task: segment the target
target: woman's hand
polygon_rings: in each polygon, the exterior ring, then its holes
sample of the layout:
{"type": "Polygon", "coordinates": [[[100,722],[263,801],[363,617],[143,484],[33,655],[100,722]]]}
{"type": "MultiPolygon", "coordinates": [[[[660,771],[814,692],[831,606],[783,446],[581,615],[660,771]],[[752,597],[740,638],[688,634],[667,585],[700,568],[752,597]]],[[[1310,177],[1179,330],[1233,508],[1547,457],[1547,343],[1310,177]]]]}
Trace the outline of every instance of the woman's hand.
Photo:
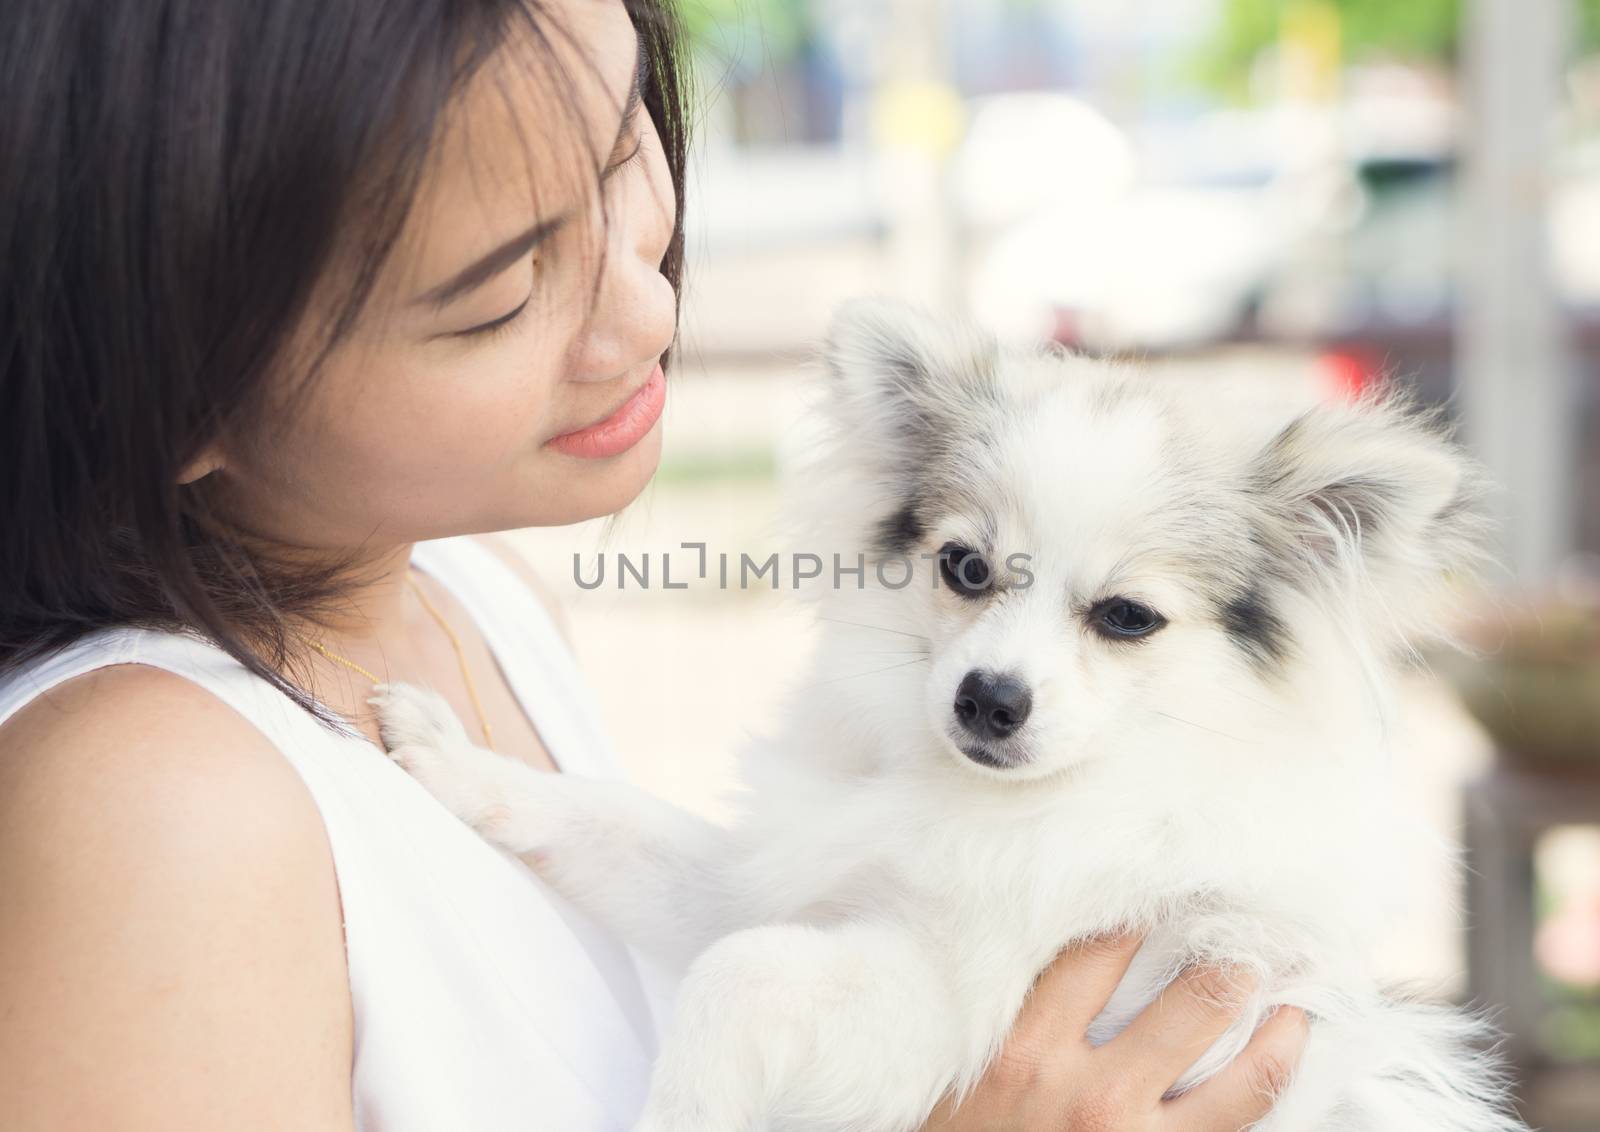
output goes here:
{"type": "Polygon", "coordinates": [[[1063,952],[1040,977],[997,1060],[961,1106],[942,1101],[924,1127],[924,1132],[1239,1132],[1263,1118],[1288,1082],[1309,1033],[1303,1011],[1281,1007],[1261,1025],[1248,1045],[1225,1071],[1173,1101],[1162,1096],[1235,1020],[1238,986],[1216,971],[1195,969],[1181,975],[1117,1037],[1096,1049],[1085,1034],[1123,977],[1142,939],[1134,934],[1088,942],[1063,952]]]}

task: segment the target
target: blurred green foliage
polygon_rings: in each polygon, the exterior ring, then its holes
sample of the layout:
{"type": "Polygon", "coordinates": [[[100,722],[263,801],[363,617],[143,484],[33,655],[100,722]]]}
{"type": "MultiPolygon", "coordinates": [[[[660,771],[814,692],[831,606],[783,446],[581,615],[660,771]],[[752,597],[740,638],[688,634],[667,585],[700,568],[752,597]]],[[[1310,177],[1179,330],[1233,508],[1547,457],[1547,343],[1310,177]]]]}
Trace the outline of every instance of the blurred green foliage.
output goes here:
{"type": "MultiPolygon", "coordinates": [[[[1382,56],[1449,62],[1455,58],[1460,36],[1465,0],[1222,0],[1215,33],[1203,48],[1190,77],[1215,90],[1238,97],[1247,94],[1251,69],[1264,51],[1278,42],[1285,25],[1307,9],[1330,8],[1338,13],[1340,46],[1346,62],[1382,56]]],[[[793,57],[812,33],[817,7],[813,0],[678,0],[678,7],[694,53],[734,71],[758,69],[793,57]]],[[[1578,48],[1586,52],[1600,49],[1600,0],[1568,0],[1575,9],[1578,48]]],[[[1045,0],[999,0],[1001,7],[1019,12],[1036,11],[1045,0]]]]}
{"type": "Polygon", "coordinates": [[[769,61],[787,59],[799,48],[809,32],[812,6],[810,0],[679,0],[678,9],[695,55],[724,61],[732,65],[762,66],[769,61]]]}
{"type": "MultiPolygon", "coordinates": [[[[1459,42],[1464,9],[1463,0],[1224,0],[1216,32],[1200,60],[1201,78],[1212,87],[1234,95],[1245,92],[1252,67],[1264,50],[1277,42],[1286,19],[1310,6],[1330,7],[1338,13],[1342,51],[1347,62],[1382,56],[1449,62],[1454,59],[1459,42]]],[[[1578,27],[1577,38],[1579,49],[1589,52],[1600,46],[1600,0],[1572,0],[1578,27]]]]}

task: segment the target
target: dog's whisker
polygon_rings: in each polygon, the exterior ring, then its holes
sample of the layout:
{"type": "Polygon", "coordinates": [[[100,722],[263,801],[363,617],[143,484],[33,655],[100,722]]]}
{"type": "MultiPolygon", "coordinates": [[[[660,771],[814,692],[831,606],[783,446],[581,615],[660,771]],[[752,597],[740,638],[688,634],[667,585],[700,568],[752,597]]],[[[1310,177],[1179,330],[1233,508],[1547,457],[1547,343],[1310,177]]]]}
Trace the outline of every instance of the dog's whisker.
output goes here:
{"type": "Polygon", "coordinates": [[[912,660],[863,672],[851,673],[810,684],[804,685],[805,688],[815,688],[843,680],[856,679],[868,677],[908,666],[913,664],[927,662],[928,656],[920,656],[912,660]]]}
{"type": "Polygon", "coordinates": [[[1250,696],[1233,688],[1224,688],[1223,690],[1254,705],[1273,712],[1275,714],[1282,714],[1268,702],[1259,698],[1250,696]]]}
{"type": "Polygon", "coordinates": [[[1167,712],[1153,709],[1157,715],[1233,741],[1241,744],[1245,741],[1238,737],[1216,729],[1202,725],[1167,712]]]}
{"type": "Polygon", "coordinates": [[[871,624],[824,616],[818,616],[817,620],[904,636],[928,642],[929,638],[923,635],[871,624]]]}

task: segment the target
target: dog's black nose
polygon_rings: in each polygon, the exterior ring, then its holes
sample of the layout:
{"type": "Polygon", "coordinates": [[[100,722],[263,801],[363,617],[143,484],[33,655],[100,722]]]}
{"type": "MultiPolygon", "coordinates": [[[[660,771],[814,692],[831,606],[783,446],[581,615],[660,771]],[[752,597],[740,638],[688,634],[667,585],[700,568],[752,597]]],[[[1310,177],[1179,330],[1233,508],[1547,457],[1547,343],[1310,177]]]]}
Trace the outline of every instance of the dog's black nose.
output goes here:
{"type": "Polygon", "coordinates": [[[1004,739],[1014,732],[1026,721],[1031,709],[1031,694],[1025,685],[1011,676],[1003,675],[998,676],[979,670],[974,670],[966,674],[958,689],[953,709],[963,728],[974,736],[984,739],[1004,739]]]}

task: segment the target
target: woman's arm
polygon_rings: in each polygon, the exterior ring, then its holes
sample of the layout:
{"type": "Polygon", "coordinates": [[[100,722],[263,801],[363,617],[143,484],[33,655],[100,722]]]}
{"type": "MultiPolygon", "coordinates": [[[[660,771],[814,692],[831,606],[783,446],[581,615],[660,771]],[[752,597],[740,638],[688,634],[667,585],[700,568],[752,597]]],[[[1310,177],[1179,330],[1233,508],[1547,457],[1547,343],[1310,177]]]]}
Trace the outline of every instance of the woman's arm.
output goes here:
{"type": "Polygon", "coordinates": [[[298,1129],[307,1132],[348,1132],[353,1126],[350,1085],[352,1020],[338,895],[329,846],[314,803],[290,765],[253,727],[203,690],[171,674],[132,665],[89,674],[32,703],[0,731],[0,1125],[13,1132],[64,1128],[198,1130],[298,1129]]]}

